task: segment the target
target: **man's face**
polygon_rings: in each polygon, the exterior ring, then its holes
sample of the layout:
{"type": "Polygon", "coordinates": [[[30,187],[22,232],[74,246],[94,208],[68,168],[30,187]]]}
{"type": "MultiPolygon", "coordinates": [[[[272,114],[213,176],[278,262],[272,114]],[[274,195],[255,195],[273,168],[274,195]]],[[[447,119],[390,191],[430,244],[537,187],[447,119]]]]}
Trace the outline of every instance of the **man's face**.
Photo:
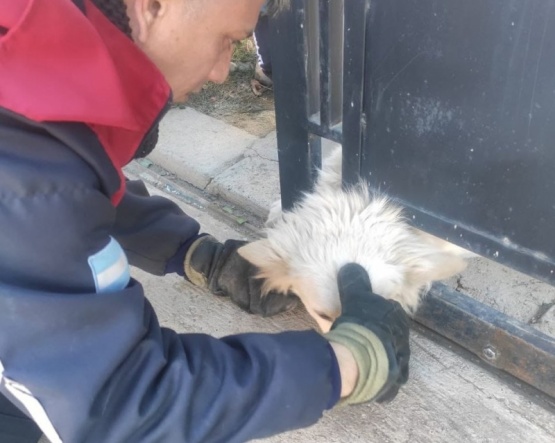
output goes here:
{"type": "Polygon", "coordinates": [[[127,0],[128,8],[134,39],[137,43],[162,72],[171,87],[176,102],[185,101],[190,93],[199,91],[203,84],[209,81],[220,83],[224,82],[228,75],[234,43],[249,36],[255,27],[264,0],[127,0]]]}

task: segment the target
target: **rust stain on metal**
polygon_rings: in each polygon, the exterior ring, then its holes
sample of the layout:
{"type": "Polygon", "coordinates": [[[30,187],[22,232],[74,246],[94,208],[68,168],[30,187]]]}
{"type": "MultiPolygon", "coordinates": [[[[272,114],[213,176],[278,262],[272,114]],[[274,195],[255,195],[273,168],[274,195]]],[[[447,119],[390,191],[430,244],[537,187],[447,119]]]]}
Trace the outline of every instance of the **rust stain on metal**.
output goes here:
{"type": "Polygon", "coordinates": [[[436,285],[423,303],[415,317],[417,322],[453,341],[476,355],[488,364],[510,374],[555,398],[555,340],[523,323],[443,285],[436,285]]]}

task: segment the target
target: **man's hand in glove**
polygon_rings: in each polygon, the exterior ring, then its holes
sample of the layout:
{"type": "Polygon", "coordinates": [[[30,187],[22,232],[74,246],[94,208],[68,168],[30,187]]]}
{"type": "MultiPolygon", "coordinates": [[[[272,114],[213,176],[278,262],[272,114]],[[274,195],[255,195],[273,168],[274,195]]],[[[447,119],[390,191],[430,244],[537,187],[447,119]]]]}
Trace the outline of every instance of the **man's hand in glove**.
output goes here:
{"type": "Polygon", "coordinates": [[[184,270],[186,278],[197,286],[204,288],[217,295],[229,296],[237,305],[248,312],[266,317],[274,315],[294,308],[298,304],[298,299],[295,295],[270,292],[266,295],[262,296],[261,290],[262,280],[254,277],[258,274],[258,269],[240,256],[237,251],[241,247],[247,242],[235,240],[228,240],[222,244],[213,237],[208,235],[199,238],[191,245],[185,257],[184,270]]]}
{"type": "Polygon", "coordinates": [[[342,267],[338,274],[338,285],[342,306],[342,315],[336,320],[331,329],[325,336],[331,343],[336,353],[340,367],[342,382],[346,384],[341,392],[348,393],[342,400],[342,404],[354,404],[372,401],[383,402],[392,400],[397,394],[400,387],[408,381],[410,351],[409,344],[409,324],[408,317],[398,302],[385,299],[373,293],[367,272],[359,264],[351,263],[342,267]],[[353,363],[357,364],[353,372],[353,363]],[[358,376],[353,376],[356,372],[358,368],[358,376]]]}

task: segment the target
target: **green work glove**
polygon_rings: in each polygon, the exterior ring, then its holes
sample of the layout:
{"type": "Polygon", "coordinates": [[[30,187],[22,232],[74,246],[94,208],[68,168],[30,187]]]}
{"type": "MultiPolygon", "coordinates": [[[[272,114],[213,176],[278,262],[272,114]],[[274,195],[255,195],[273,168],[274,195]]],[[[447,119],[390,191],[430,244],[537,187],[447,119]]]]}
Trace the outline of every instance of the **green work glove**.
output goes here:
{"type": "Polygon", "coordinates": [[[284,294],[272,291],[263,296],[261,289],[263,280],[256,277],[258,269],[239,255],[236,251],[248,242],[235,240],[227,240],[224,244],[218,241],[213,237],[208,235],[199,238],[190,246],[185,257],[184,270],[186,278],[196,286],[207,289],[215,295],[229,296],[231,300],[245,311],[265,317],[274,315],[294,308],[298,304],[299,298],[292,293],[284,294]]]}
{"type": "Polygon", "coordinates": [[[358,381],[352,393],[342,400],[341,404],[357,404],[371,401],[384,402],[393,400],[400,388],[408,379],[410,351],[409,342],[409,319],[399,303],[386,299],[373,293],[367,272],[359,264],[351,263],[342,267],[338,274],[338,285],[342,306],[342,314],[333,324],[330,332],[325,335],[328,340],[342,345],[349,349],[357,362],[359,373],[358,381]]]}

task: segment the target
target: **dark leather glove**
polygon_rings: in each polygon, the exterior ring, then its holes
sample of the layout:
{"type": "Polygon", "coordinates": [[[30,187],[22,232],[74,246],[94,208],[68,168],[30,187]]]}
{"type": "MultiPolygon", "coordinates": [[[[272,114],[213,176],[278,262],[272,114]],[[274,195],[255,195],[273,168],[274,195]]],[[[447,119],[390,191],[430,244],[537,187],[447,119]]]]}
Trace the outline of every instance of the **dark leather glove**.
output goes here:
{"type": "Polygon", "coordinates": [[[263,296],[261,289],[263,281],[256,277],[258,269],[239,255],[237,250],[248,242],[235,240],[228,240],[223,244],[210,235],[199,237],[189,248],[185,258],[184,269],[186,278],[197,286],[207,289],[215,295],[229,296],[237,305],[248,312],[266,317],[290,310],[298,304],[299,298],[292,293],[284,294],[272,291],[263,296]]]}
{"type": "Polygon", "coordinates": [[[339,343],[350,349],[359,367],[359,379],[351,395],[342,401],[349,404],[363,403],[369,401],[385,402],[393,400],[401,387],[408,381],[410,351],[409,342],[409,321],[407,315],[399,303],[384,298],[373,293],[367,272],[359,264],[351,263],[342,267],[338,274],[338,286],[342,304],[342,314],[333,324],[331,330],[326,336],[330,341],[339,343]]]}

